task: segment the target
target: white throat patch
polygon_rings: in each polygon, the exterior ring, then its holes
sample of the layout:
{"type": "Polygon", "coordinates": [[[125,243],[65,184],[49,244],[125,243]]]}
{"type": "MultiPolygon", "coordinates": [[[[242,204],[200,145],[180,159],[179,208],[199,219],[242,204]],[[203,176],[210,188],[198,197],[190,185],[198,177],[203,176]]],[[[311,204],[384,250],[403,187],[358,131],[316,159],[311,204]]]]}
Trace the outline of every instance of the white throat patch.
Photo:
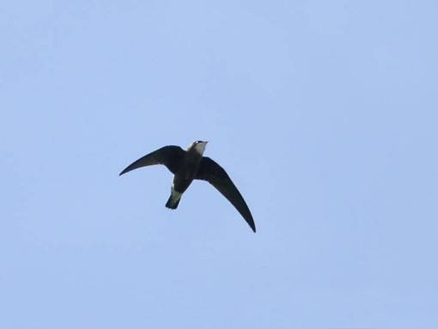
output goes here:
{"type": "Polygon", "coordinates": [[[197,144],[196,144],[194,148],[196,152],[200,154],[201,156],[204,152],[206,147],[206,143],[199,143],[197,144]]]}

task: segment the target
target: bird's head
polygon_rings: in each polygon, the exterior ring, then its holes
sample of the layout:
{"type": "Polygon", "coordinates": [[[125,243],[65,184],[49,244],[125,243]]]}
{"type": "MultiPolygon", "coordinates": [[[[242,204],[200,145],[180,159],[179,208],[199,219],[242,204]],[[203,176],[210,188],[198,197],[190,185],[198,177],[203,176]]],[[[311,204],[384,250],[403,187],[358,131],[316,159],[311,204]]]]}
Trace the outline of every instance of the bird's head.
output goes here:
{"type": "Polygon", "coordinates": [[[202,155],[204,152],[206,147],[207,141],[203,141],[199,140],[194,142],[189,146],[188,150],[193,150],[197,152],[198,154],[202,155]]]}

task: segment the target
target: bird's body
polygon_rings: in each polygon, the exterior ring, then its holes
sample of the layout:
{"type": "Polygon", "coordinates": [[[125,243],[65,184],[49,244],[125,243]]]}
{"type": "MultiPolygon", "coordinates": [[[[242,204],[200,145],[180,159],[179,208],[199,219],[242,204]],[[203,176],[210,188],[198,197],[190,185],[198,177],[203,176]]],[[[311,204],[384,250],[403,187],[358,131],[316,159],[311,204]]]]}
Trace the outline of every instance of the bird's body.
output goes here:
{"type": "Polygon", "coordinates": [[[183,194],[195,179],[208,181],[232,203],[248,223],[254,232],[256,231],[254,222],[250,211],[243,198],[223,168],[211,159],[203,156],[207,142],[197,141],[190,145],[186,152],[178,146],[165,146],[137,160],[120,173],[120,175],[135,169],[146,166],[158,164],[164,164],[174,175],[174,177],[171,189],[171,194],[166,204],[167,208],[173,209],[177,208],[183,194]]]}
{"type": "Polygon", "coordinates": [[[174,176],[171,190],[171,194],[167,203],[166,202],[166,207],[172,209],[176,209],[178,205],[182,195],[187,189],[195,178],[201,161],[202,160],[203,150],[198,148],[198,149],[192,144],[184,154],[182,157],[180,165],[177,171],[174,176]]]}

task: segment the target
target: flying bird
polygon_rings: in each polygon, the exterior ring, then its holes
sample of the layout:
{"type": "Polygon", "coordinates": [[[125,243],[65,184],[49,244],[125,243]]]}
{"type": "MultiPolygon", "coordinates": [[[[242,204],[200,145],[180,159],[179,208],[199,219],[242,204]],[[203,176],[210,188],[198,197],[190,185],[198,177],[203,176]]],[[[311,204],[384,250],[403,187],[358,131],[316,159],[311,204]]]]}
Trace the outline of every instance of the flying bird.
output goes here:
{"type": "Polygon", "coordinates": [[[170,196],[165,206],[170,209],[175,209],[177,208],[183,194],[194,180],[203,180],[208,182],[216,188],[237,210],[243,217],[254,232],[256,232],[255,224],[251,213],[244,199],[224,169],[218,164],[210,158],[203,156],[207,142],[205,141],[195,141],[185,150],[178,146],[171,145],[160,148],[142,157],[131,164],[120,173],[121,175],[138,168],[158,164],[165,165],[174,175],[170,196]]]}

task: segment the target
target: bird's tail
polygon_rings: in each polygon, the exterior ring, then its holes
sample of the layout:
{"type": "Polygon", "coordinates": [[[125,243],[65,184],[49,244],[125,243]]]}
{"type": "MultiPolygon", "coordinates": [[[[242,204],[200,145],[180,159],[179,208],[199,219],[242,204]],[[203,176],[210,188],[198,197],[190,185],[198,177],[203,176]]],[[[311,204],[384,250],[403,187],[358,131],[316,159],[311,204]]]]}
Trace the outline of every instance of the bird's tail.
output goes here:
{"type": "Polygon", "coordinates": [[[180,203],[182,193],[180,193],[172,189],[171,195],[170,196],[165,206],[170,209],[175,209],[178,207],[179,201],[180,203]]]}

